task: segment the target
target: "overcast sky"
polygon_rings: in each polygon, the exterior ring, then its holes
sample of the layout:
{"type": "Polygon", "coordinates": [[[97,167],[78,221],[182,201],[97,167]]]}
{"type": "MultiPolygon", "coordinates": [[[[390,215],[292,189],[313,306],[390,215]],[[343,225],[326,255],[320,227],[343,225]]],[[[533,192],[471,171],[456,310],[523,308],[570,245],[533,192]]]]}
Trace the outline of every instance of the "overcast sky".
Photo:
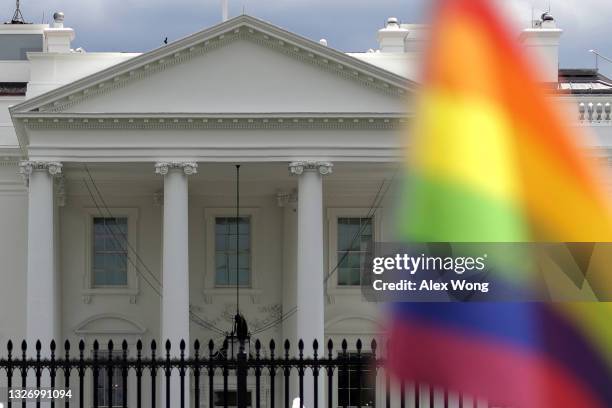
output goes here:
{"type": "MultiPolygon", "coordinates": [[[[80,46],[89,51],[127,51],[142,52],[158,47],[166,36],[171,41],[217,23],[221,17],[221,0],[21,0],[23,13],[27,20],[37,23],[50,20],[53,11],[60,10],[66,13],[66,25],[75,29],[77,35],[73,44],[75,48],[80,46]]],[[[427,6],[432,0],[230,0],[230,16],[241,14],[244,10],[250,14],[312,39],[326,38],[332,47],[345,51],[362,51],[376,47],[376,32],[389,16],[396,16],[404,22],[423,22],[427,14],[427,6]]],[[[612,58],[612,0],[551,0],[552,12],[560,27],[565,30],[561,48],[561,66],[566,67],[594,67],[594,58],[587,50],[595,49],[612,58]]],[[[526,27],[529,23],[533,5],[537,15],[548,8],[548,0],[496,0],[509,10],[508,18],[526,27]]],[[[11,18],[14,8],[14,0],[0,0],[0,17],[4,20],[11,18]]],[[[607,75],[612,75],[612,63],[602,63],[601,68],[607,75]]]]}

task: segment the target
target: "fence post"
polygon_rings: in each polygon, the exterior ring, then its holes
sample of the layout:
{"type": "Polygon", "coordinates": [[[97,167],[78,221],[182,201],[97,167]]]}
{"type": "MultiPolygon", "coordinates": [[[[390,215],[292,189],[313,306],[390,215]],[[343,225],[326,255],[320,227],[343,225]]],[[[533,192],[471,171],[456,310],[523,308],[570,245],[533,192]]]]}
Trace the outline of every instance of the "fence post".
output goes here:
{"type": "MultiPolygon", "coordinates": [[[[55,357],[56,345],[55,340],[51,340],[50,347],[51,352],[50,357],[49,374],[50,372],[50,386],[52,393],[55,388],[56,372],[56,364],[55,357]]],[[[55,408],[55,399],[52,398],[50,406],[51,408],[55,408]]]]}
{"type": "Polygon", "coordinates": [[[137,408],[142,408],[142,362],[141,358],[142,348],[142,342],[139,338],[136,345],[137,353],[135,368],[136,376],[136,402],[137,408]]]}
{"type": "Polygon", "coordinates": [[[255,408],[260,408],[260,400],[261,396],[260,389],[260,380],[261,374],[260,359],[261,343],[258,338],[255,343],[255,349],[256,353],[255,360],[256,364],[255,369],[255,394],[256,392],[255,399],[255,408]]]}
{"type": "Polygon", "coordinates": [[[79,408],[84,407],[84,379],[85,373],[84,352],[85,344],[83,340],[79,340],[79,366],[78,370],[79,380],[79,408]]]}
{"type": "Polygon", "coordinates": [[[8,350],[7,362],[7,407],[12,408],[12,402],[9,396],[9,392],[12,387],[13,368],[12,359],[12,354],[13,344],[10,339],[7,344],[7,352],[8,350]]]}
{"type": "Polygon", "coordinates": [[[151,340],[151,361],[150,365],[151,385],[151,407],[154,408],[156,407],[156,375],[157,377],[156,349],[157,345],[155,340],[151,340]]]}
{"type": "Polygon", "coordinates": [[[128,358],[127,354],[128,344],[125,338],[122,343],[122,391],[123,389],[122,396],[122,408],[127,408],[127,390],[128,368],[128,358]]]}
{"type": "MultiPolygon", "coordinates": [[[[70,388],[70,380],[71,368],[69,350],[70,352],[70,343],[67,339],[64,344],[65,353],[64,366],[64,388],[67,392],[70,388]]],[[[69,408],[70,404],[70,398],[65,398],[65,402],[64,404],[65,408],[69,408]]]]}
{"type": "Polygon", "coordinates": [[[108,387],[107,394],[108,406],[112,407],[114,406],[113,395],[113,369],[114,371],[113,362],[113,353],[114,345],[112,340],[109,340],[107,348],[108,348],[107,354],[108,358],[107,363],[107,369],[108,387]]]}
{"type": "Polygon", "coordinates": [[[208,367],[209,391],[209,408],[213,408],[214,402],[214,374],[215,368],[213,362],[213,357],[214,343],[211,338],[208,345],[209,350],[208,367]]]}
{"type": "MultiPolygon", "coordinates": [[[[93,381],[94,385],[93,396],[93,408],[99,408],[98,394],[98,390],[97,390],[99,375],[98,356],[99,344],[96,339],[93,344],[93,381]]],[[[81,381],[83,381],[83,377],[81,377],[81,381]]]]}
{"type": "Polygon", "coordinates": [[[284,369],[284,408],[289,408],[290,404],[289,403],[289,379],[291,368],[289,361],[289,356],[290,342],[286,339],[284,343],[285,354],[284,369]]]}
{"type": "Polygon", "coordinates": [[[200,344],[199,340],[196,339],[194,343],[194,364],[193,368],[194,380],[195,384],[194,385],[194,403],[195,407],[200,407],[200,362],[199,360],[200,344]]]}
{"type": "Polygon", "coordinates": [[[245,352],[244,341],[240,339],[239,351],[237,359],[236,374],[237,372],[237,408],[247,408],[247,370],[248,372],[247,363],[247,357],[245,352]]]}
{"type": "Polygon", "coordinates": [[[270,408],[275,408],[275,382],[276,368],[274,360],[275,347],[275,343],[273,339],[271,339],[269,344],[270,352],[270,365],[269,369],[270,379],[270,385],[271,395],[270,408]]]}
{"type": "Polygon", "coordinates": [[[328,394],[328,404],[327,408],[333,408],[333,373],[334,369],[332,364],[333,360],[333,343],[332,339],[329,339],[327,345],[328,350],[327,373],[328,384],[327,388],[328,394]]]}
{"type": "Polygon", "coordinates": [[[319,382],[318,383],[319,373],[318,348],[318,341],[316,338],[313,342],[313,365],[312,367],[314,383],[314,387],[313,391],[314,397],[314,408],[318,408],[319,382]]]}

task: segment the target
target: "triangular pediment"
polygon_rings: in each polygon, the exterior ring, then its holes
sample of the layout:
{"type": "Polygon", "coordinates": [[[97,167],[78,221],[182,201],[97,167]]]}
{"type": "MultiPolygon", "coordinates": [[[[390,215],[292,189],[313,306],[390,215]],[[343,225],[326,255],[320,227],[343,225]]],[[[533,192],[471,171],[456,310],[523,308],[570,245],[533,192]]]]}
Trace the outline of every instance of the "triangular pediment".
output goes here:
{"type": "Polygon", "coordinates": [[[12,108],[12,113],[135,113],[274,113],[295,112],[322,113],[339,112],[362,113],[405,113],[404,96],[415,85],[401,77],[332,49],[249,16],[240,16],[84,78],[24,102],[12,108]]]}

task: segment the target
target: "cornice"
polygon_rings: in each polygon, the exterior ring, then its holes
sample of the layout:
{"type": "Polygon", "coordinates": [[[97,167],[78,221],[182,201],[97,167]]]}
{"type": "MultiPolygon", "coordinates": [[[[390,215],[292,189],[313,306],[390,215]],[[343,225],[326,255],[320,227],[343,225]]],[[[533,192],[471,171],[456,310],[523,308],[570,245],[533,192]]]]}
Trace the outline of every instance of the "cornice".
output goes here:
{"type": "Polygon", "coordinates": [[[34,109],[40,112],[61,112],[88,98],[103,94],[166,69],[174,65],[179,64],[240,39],[247,40],[278,51],[368,87],[390,94],[400,96],[407,92],[411,83],[406,79],[345,54],[285,31],[274,26],[248,16],[241,16],[228,23],[220,25],[185,38],[174,43],[134,58],[45,94],[11,108],[11,112],[21,112],[34,109]],[[44,99],[56,98],[46,103],[44,99]]]}
{"type": "Polygon", "coordinates": [[[396,115],[384,116],[359,116],[355,117],[326,115],[317,116],[289,115],[241,115],[214,115],[204,116],[200,115],[188,116],[146,116],[138,115],[134,117],[123,115],[114,116],[110,115],[97,116],[93,115],[58,116],[48,115],[40,117],[19,117],[25,127],[29,129],[162,129],[241,129],[249,130],[258,129],[357,129],[394,130],[399,128],[407,121],[407,117],[400,117],[396,115]]]}

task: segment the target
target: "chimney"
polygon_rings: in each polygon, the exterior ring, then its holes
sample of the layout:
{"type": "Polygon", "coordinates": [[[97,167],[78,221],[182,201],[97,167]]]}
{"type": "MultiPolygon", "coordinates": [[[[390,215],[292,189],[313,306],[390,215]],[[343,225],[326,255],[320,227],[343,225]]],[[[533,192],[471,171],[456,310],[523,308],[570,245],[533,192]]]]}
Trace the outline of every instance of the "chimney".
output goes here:
{"type": "Polygon", "coordinates": [[[64,13],[60,12],[57,12],[53,14],[54,21],[50,28],[44,29],[44,38],[45,44],[44,51],[51,53],[67,53],[71,52],[71,42],[75,37],[74,29],[68,28],[64,28],[64,13]]]}
{"type": "Polygon", "coordinates": [[[380,52],[387,53],[403,53],[405,50],[405,40],[409,33],[408,29],[402,27],[399,23],[398,19],[394,17],[390,17],[387,21],[385,28],[378,30],[378,39],[380,52]]]}
{"type": "Polygon", "coordinates": [[[427,39],[429,35],[429,26],[422,24],[401,24],[401,28],[408,30],[404,42],[404,48],[405,52],[409,53],[413,53],[422,52],[426,44],[427,39]]]}
{"type": "Polygon", "coordinates": [[[559,59],[559,50],[560,40],[563,30],[557,27],[555,20],[550,14],[544,13],[539,20],[533,21],[533,27],[528,29],[524,29],[519,39],[534,59],[536,59],[536,65],[541,68],[539,74],[542,82],[553,83],[558,83],[559,59]]]}

